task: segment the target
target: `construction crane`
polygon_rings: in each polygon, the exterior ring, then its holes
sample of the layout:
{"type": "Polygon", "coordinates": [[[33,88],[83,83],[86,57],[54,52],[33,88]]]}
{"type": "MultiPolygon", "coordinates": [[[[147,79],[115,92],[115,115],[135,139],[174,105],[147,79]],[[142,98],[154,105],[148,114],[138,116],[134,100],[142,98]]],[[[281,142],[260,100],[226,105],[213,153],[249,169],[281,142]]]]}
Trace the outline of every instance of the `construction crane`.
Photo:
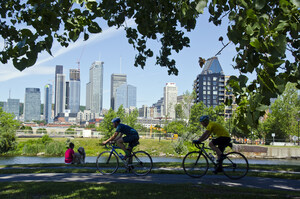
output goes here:
{"type": "Polygon", "coordinates": [[[85,47],[85,45],[81,51],[81,53],[76,63],[77,63],[78,70],[80,71],[80,61],[84,51],[85,47]]]}

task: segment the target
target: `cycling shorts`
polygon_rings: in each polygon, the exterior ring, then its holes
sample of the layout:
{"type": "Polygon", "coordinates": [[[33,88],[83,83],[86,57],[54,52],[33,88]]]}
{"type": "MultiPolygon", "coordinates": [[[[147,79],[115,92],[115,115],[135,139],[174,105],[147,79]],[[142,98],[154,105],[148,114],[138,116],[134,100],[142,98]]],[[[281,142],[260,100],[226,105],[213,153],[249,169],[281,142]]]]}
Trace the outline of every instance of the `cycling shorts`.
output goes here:
{"type": "Polygon", "coordinates": [[[212,139],[212,143],[216,146],[218,146],[218,147],[222,153],[223,153],[227,145],[230,143],[231,139],[230,137],[220,137],[212,139]]]}
{"type": "Polygon", "coordinates": [[[129,143],[129,146],[132,147],[136,146],[136,142],[137,143],[139,139],[139,135],[137,134],[133,134],[135,135],[128,135],[123,137],[124,144],[125,143],[129,143]]]}

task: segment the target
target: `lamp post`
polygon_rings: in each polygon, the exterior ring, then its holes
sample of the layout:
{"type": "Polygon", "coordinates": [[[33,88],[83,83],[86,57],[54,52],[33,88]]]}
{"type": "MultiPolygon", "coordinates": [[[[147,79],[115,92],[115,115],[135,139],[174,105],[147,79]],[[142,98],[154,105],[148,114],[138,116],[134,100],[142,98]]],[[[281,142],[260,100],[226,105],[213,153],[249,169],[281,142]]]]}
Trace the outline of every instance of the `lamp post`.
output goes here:
{"type": "Polygon", "coordinates": [[[300,118],[298,118],[298,147],[300,145],[299,138],[299,124],[300,118]]]}

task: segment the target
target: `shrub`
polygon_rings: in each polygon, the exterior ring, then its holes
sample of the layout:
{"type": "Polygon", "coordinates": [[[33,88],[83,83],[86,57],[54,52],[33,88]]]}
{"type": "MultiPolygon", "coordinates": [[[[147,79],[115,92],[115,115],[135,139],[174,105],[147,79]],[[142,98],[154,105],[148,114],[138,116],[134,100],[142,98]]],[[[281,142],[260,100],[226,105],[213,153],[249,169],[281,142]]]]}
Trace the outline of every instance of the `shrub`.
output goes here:
{"type": "Polygon", "coordinates": [[[64,155],[65,151],[66,147],[65,149],[65,145],[64,143],[56,142],[51,142],[46,145],[45,154],[48,155],[57,155],[59,156],[64,155]]]}

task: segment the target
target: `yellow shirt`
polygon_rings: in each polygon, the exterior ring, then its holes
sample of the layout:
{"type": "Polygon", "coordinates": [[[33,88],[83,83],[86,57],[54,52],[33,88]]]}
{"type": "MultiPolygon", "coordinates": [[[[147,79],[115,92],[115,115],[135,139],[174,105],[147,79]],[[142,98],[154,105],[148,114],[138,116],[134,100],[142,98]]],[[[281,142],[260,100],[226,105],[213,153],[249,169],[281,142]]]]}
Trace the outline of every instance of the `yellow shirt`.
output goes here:
{"type": "Polygon", "coordinates": [[[230,135],[228,131],[221,125],[218,123],[210,121],[207,127],[206,126],[207,131],[208,131],[214,135],[216,135],[218,137],[230,137],[230,135]]]}

